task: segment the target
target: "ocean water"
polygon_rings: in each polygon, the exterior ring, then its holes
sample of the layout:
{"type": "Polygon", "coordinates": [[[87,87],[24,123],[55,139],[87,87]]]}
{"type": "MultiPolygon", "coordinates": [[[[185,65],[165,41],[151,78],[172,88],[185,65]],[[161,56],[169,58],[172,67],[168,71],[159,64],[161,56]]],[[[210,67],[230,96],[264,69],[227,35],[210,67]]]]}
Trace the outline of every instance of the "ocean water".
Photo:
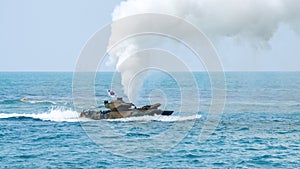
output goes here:
{"type": "MultiPolygon", "coordinates": [[[[231,72],[225,73],[226,81],[226,100],[224,110],[220,121],[207,140],[200,142],[201,132],[208,117],[212,98],[211,85],[210,79],[207,73],[199,72],[193,73],[199,94],[199,100],[197,104],[200,110],[196,112],[182,111],[182,89],[189,94],[195,93],[195,89],[190,87],[191,82],[183,79],[182,85],[168,75],[155,73],[149,74],[143,79],[143,83],[137,90],[138,95],[136,102],[137,106],[159,101],[164,109],[170,109],[175,111],[172,116],[164,117],[160,116],[131,118],[113,120],[95,121],[78,117],[78,113],[84,109],[100,106],[105,99],[109,99],[105,91],[113,86],[119,96],[122,96],[122,87],[119,81],[121,76],[110,73],[98,73],[95,79],[95,92],[96,105],[85,104],[78,108],[74,106],[73,93],[73,73],[17,73],[1,72],[0,80],[0,168],[300,168],[300,72],[231,72]],[[111,135],[111,131],[118,134],[111,135]]],[[[186,75],[178,72],[178,76],[184,79],[186,75]]],[[[188,101],[192,102],[197,99],[191,97],[188,101]]]]}

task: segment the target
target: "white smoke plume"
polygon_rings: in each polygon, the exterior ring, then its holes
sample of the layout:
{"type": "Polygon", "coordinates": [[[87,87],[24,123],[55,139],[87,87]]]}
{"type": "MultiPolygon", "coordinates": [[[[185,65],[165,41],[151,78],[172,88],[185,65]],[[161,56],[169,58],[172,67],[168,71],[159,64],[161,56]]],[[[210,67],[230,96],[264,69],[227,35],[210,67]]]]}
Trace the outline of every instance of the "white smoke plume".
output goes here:
{"type": "MultiPolygon", "coordinates": [[[[128,0],[120,3],[120,5],[115,8],[112,14],[113,21],[130,15],[146,13],[157,13],[173,15],[184,19],[192,23],[206,34],[213,41],[223,37],[230,37],[249,44],[252,46],[260,48],[268,47],[268,43],[282,23],[287,25],[296,32],[300,33],[300,0],[128,0]]],[[[125,89],[125,94],[129,94],[127,89],[130,81],[135,73],[136,66],[146,66],[148,62],[141,59],[135,58],[133,64],[130,60],[124,61],[128,58],[135,57],[134,52],[140,48],[141,41],[132,40],[128,40],[117,49],[110,52],[111,60],[115,61],[117,70],[121,72],[122,76],[122,83],[125,89]]],[[[119,29],[112,28],[112,37],[117,34],[119,29]]],[[[136,23],[135,26],[143,27],[142,24],[136,23]]],[[[130,29],[136,29],[133,25],[130,29]]]]}

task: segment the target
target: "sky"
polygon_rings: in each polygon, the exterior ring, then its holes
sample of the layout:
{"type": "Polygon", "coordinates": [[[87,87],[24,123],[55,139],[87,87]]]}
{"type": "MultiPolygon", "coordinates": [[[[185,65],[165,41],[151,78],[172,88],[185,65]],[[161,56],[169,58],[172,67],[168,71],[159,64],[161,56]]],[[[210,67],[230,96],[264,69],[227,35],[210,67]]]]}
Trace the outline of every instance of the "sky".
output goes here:
{"type": "Polygon", "coordinates": [[[86,42],[98,29],[111,22],[111,14],[114,8],[121,1],[117,0],[91,0],[87,1],[79,0],[28,0],[24,1],[20,0],[0,0],[0,56],[1,60],[0,65],[0,71],[73,71],[76,64],[77,58],[86,42]]]}
{"type": "MultiPolygon", "coordinates": [[[[43,1],[35,0],[28,0],[24,1],[18,0],[0,0],[0,71],[74,71],[77,59],[81,50],[90,37],[98,30],[112,21],[112,14],[115,7],[120,4],[121,0],[92,0],[88,1],[78,0],[66,0],[62,1],[54,0],[47,0],[43,1]]],[[[219,55],[222,64],[225,71],[300,71],[300,61],[299,52],[300,36],[293,31],[288,25],[280,24],[278,29],[269,42],[269,47],[260,49],[254,47],[229,38],[222,38],[217,41],[213,41],[215,47],[219,55]]],[[[192,70],[198,70],[201,66],[190,64],[192,70]]]]}

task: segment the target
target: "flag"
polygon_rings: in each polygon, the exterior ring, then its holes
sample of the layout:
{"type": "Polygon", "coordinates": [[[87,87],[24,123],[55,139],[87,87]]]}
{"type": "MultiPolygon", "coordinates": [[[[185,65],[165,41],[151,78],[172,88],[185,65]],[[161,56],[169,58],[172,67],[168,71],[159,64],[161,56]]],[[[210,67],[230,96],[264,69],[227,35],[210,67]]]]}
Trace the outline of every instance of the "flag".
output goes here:
{"type": "Polygon", "coordinates": [[[113,90],[109,90],[107,91],[109,96],[112,97],[116,97],[116,95],[114,91],[113,90]]]}

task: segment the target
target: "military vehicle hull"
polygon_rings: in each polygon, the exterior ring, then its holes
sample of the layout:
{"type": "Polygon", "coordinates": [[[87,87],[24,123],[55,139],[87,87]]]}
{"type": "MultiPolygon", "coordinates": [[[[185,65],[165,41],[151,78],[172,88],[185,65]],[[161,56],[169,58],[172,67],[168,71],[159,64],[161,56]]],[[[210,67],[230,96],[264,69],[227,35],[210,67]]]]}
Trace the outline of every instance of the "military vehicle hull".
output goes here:
{"type": "Polygon", "coordinates": [[[132,109],[134,110],[122,111],[116,111],[106,110],[94,111],[90,110],[88,111],[84,111],[80,113],[80,117],[89,118],[94,120],[109,119],[113,119],[124,118],[133,117],[148,116],[161,115],[168,116],[172,114],[173,112],[174,111],[169,111],[157,109],[145,110],[132,109]]]}
{"type": "Polygon", "coordinates": [[[102,110],[96,111],[94,110],[84,111],[80,113],[80,117],[83,117],[92,119],[96,120],[107,119],[114,119],[132,117],[146,116],[161,115],[170,115],[174,112],[172,111],[161,110],[157,108],[162,104],[158,103],[151,105],[147,105],[140,108],[138,108],[132,103],[128,103],[124,102],[122,98],[117,98],[116,100],[109,102],[105,100],[104,103],[104,107],[110,110],[102,110]]]}

